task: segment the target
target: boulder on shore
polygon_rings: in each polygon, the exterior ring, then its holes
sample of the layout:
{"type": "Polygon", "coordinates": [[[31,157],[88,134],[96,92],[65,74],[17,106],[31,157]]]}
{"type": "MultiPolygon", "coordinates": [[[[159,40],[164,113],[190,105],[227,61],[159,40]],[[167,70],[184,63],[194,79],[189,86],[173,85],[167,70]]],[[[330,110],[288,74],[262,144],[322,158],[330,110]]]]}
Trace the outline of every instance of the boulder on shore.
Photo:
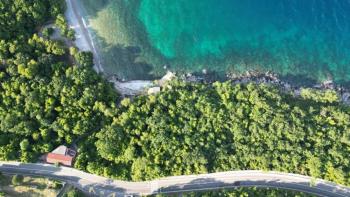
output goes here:
{"type": "Polygon", "coordinates": [[[158,82],[158,83],[160,86],[164,86],[167,82],[173,80],[176,76],[175,74],[169,71],[168,71],[166,75],[161,78],[158,82]]]}

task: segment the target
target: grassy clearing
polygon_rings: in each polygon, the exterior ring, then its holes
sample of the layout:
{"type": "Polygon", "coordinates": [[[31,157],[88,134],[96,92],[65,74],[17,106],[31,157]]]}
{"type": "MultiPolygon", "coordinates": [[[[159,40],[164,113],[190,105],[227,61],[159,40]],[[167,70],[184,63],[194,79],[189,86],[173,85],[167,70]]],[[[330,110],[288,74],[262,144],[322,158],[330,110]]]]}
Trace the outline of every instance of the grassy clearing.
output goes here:
{"type": "Polygon", "coordinates": [[[0,197],[4,196],[8,197],[12,196],[19,197],[33,197],[31,196],[40,197],[54,197],[58,194],[61,187],[62,187],[62,183],[52,180],[45,178],[33,177],[23,176],[25,177],[17,176],[17,180],[13,175],[0,175],[0,197]]]}

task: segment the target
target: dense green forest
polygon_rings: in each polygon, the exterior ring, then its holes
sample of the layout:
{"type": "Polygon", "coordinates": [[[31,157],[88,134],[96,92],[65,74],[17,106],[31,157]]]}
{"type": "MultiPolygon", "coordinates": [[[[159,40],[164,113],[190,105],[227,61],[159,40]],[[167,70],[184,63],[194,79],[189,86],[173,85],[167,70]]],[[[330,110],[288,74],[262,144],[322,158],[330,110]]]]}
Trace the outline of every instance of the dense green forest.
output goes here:
{"type": "MultiPolygon", "coordinates": [[[[288,190],[281,189],[267,188],[257,188],[254,187],[250,188],[242,188],[232,189],[213,191],[194,192],[188,193],[183,193],[182,196],[185,197],[214,197],[212,196],[219,197],[272,197],[316,197],[316,196],[309,194],[288,190]]],[[[179,194],[171,195],[167,195],[156,195],[156,197],[168,196],[169,197],[177,197],[178,195],[179,194]]]]}
{"type": "MultiPolygon", "coordinates": [[[[60,144],[71,145],[73,141],[100,130],[105,123],[105,118],[98,109],[102,106],[114,105],[118,97],[111,85],[109,84],[91,68],[91,55],[85,52],[75,52],[74,57],[70,57],[68,47],[63,44],[62,40],[51,40],[39,37],[37,34],[43,24],[48,21],[54,21],[57,17],[61,18],[65,8],[65,0],[11,0],[0,2],[0,136],[0,160],[20,160],[25,162],[36,161],[41,153],[50,151],[60,144]],[[71,66],[75,63],[74,58],[79,66],[71,66]]],[[[68,25],[63,25],[65,29],[68,25]]]]}
{"type": "Polygon", "coordinates": [[[254,169],[290,172],[323,178],[342,184],[349,184],[350,172],[349,158],[350,150],[350,124],[349,107],[343,106],[337,101],[336,93],[332,91],[318,92],[307,90],[302,91],[302,97],[295,97],[291,94],[286,94],[274,86],[261,84],[233,85],[229,82],[209,84],[193,84],[175,81],[170,84],[159,95],[141,96],[132,100],[124,99],[111,117],[114,121],[96,134],[97,141],[92,137],[82,147],[83,153],[78,156],[76,167],[95,173],[127,179],[138,180],[146,180],[164,176],[234,170],[254,169]],[[94,141],[97,150],[89,149],[94,141]],[[95,162],[91,158],[104,158],[95,162]]]}
{"type": "Polygon", "coordinates": [[[40,38],[39,33],[45,23],[49,22],[57,24],[63,36],[75,39],[62,17],[65,7],[64,0],[12,0],[0,1],[0,160],[36,161],[41,154],[50,151],[60,144],[72,145],[76,141],[79,153],[74,167],[93,173],[128,180],[147,180],[163,176],[249,169],[274,170],[314,176],[350,186],[350,108],[339,103],[336,93],[332,91],[303,90],[300,97],[281,91],[278,87],[264,84],[234,84],[230,82],[209,84],[189,83],[178,81],[171,82],[157,95],[140,96],[118,102],[118,95],[110,84],[92,69],[92,54],[78,51],[72,46],[66,46],[62,40],[50,40],[48,34],[40,38]]]}

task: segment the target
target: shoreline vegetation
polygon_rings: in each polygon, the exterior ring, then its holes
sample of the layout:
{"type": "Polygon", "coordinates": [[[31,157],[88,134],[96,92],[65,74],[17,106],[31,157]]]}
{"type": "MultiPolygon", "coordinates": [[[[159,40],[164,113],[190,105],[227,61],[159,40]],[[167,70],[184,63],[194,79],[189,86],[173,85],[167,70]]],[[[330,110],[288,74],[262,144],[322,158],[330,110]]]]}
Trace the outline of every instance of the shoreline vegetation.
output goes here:
{"type": "MultiPolygon", "coordinates": [[[[288,27],[286,23],[286,29],[282,28],[280,33],[276,32],[258,38],[262,43],[256,41],[240,43],[238,33],[242,28],[236,26],[237,34],[233,33],[232,37],[238,36],[237,43],[232,51],[223,46],[222,51],[224,57],[217,57],[213,55],[196,56],[192,53],[187,53],[174,59],[164,56],[163,50],[157,48],[169,44],[166,39],[162,39],[162,35],[155,37],[146,28],[147,24],[141,18],[147,18],[147,10],[141,17],[142,7],[148,7],[147,3],[153,5],[155,12],[148,11],[149,21],[155,22],[153,29],[157,28],[172,39],[176,39],[177,44],[172,47],[177,50],[176,55],[181,54],[189,48],[193,47],[206,49],[213,42],[217,42],[214,35],[207,45],[201,45],[201,38],[207,34],[192,34],[200,37],[197,44],[189,42],[182,45],[183,41],[192,37],[191,32],[181,28],[183,24],[179,23],[179,28],[171,28],[173,23],[163,17],[157,18],[155,13],[159,13],[159,8],[168,9],[163,3],[156,4],[157,0],[144,1],[132,0],[128,1],[116,0],[106,0],[97,2],[92,0],[76,0],[82,9],[81,13],[89,24],[88,27],[94,38],[94,42],[99,48],[106,73],[116,75],[120,79],[126,78],[132,80],[161,78],[166,72],[165,67],[182,75],[188,72],[200,72],[204,69],[215,71],[218,76],[224,78],[227,72],[243,73],[247,70],[257,70],[261,72],[271,71],[278,74],[282,79],[292,83],[300,84],[301,81],[307,85],[315,81],[322,82],[328,80],[331,75],[334,82],[349,87],[347,80],[348,67],[337,66],[339,62],[343,66],[347,61],[347,56],[343,58],[331,55],[338,50],[328,49],[330,42],[323,42],[319,34],[315,34],[314,40],[308,36],[310,32],[295,29],[293,33],[286,35],[288,27]],[[298,37],[305,34],[309,39],[300,46],[298,37]],[[184,31],[184,35],[177,38],[171,37],[179,31],[184,31]],[[278,39],[274,45],[269,45],[274,38],[278,39]],[[306,50],[298,49],[303,47],[305,43],[306,50]],[[156,45],[156,41],[163,41],[156,45]],[[282,46],[282,50],[277,49],[282,46]]],[[[180,8],[169,13],[169,17],[175,20],[185,17],[189,12],[184,14],[180,8]],[[182,13],[177,17],[173,15],[177,12],[182,13]]],[[[184,6],[198,4],[195,2],[187,2],[184,6]]],[[[310,5],[298,0],[298,4],[310,5]]],[[[189,21],[197,16],[194,12],[189,21]]],[[[251,34],[247,32],[248,41],[251,34]]],[[[283,0],[281,4],[290,2],[283,0]]],[[[233,0],[228,7],[234,5],[233,0]]],[[[177,6],[169,2],[170,6],[177,6]]],[[[339,53],[346,53],[340,49],[339,53]]],[[[210,0],[201,2],[204,4],[210,0]]],[[[222,26],[225,30],[227,26],[222,26]]],[[[198,26],[199,32],[201,26],[198,26]]],[[[260,1],[253,2],[262,3],[260,1]]]]}
{"type": "MultiPolygon", "coordinates": [[[[335,90],[342,102],[349,105],[350,103],[350,90],[341,86],[337,85],[330,79],[323,82],[306,85],[297,85],[280,79],[277,74],[269,72],[262,73],[262,72],[251,70],[241,74],[235,73],[226,73],[226,80],[230,80],[233,84],[254,82],[257,83],[267,83],[279,86],[286,91],[293,91],[296,96],[300,95],[301,90],[307,88],[322,90],[335,90]]],[[[68,23],[76,32],[77,36],[76,37],[75,43],[78,48],[82,50],[93,51],[95,65],[94,68],[97,73],[102,73],[107,76],[103,69],[100,59],[99,54],[84,19],[79,12],[79,8],[74,1],[66,0],[68,6],[67,8],[66,15],[68,23]]],[[[119,79],[115,76],[111,76],[107,79],[113,83],[115,88],[123,95],[128,96],[134,96],[146,92],[151,87],[159,85],[150,80],[136,80],[126,81],[122,79],[119,79]]],[[[189,73],[180,75],[179,78],[189,82],[197,82],[201,81],[208,82],[212,82],[218,80],[214,73],[209,73],[205,68],[200,74],[195,74],[189,73]]],[[[172,72],[168,70],[167,73],[172,72]]]]}
{"type": "Polygon", "coordinates": [[[68,49],[64,41],[55,40],[37,35],[37,30],[44,25],[46,21],[56,20],[70,37],[63,16],[66,7],[64,0],[34,0],[30,2],[11,0],[16,2],[5,2],[0,5],[0,14],[5,25],[0,27],[0,160],[19,160],[23,162],[34,162],[43,154],[51,151],[59,145],[76,146],[79,152],[74,165],[75,168],[99,175],[126,180],[146,180],[173,175],[206,173],[242,169],[273,170],[307,175],[345,185],[350,185],[350,132],[350,107],[341,103],[338,88],[330,83],[322,85],[328,90],[306,89],[300,90],[300,96],[296,96],[294,87],[283,82],[272,74],[248,73],[244,75],[231,76],[235,81],[208,83],[190,83],[200,81],[212,81],[192,75],[179,76],[179,80],[174,80],[165,83],[158,94],[144,95],[121,99],[120,95],[102,73],[98,74],[93,68],[92,56],[83,52],[68,49]],[[12,17],[17,15],[25,15],[21,18],[12,17]]]}
{"type": "MultiPolygon", "coordinates": [[[[88,29],[86,23],[84,19],[79,12],[78,7],[75,1],[70,0],[66,0],[67,5],[66,15],[68,23],[76,32],[77,36],[76,37],[75,44],[80,50],[87,51],[92,51],[94,58],[94,69],[97,73],[101,73],[105,76],[104,70],[99,56],[98,50],[92,39],[91,34],[88,29]]],[[[153,86],[153,82],[146,80],[137,80],[128,82],[122,81],[124,80],[119,80],[112,76],[113,77],[109,77],[109,82],[113,83],[115,88],[123,95],[127,95],[128,96],[132,95],[136,95],[146,91],[148,88],[153,86]]]]}

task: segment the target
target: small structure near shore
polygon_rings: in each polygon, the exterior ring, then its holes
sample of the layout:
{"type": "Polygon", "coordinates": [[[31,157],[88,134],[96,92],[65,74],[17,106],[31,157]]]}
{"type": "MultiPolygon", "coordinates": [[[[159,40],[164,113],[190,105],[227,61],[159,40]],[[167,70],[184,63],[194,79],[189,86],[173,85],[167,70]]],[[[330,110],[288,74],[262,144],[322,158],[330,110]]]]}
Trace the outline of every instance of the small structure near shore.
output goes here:
{"type": "Polygon", "coordinates": [[[159,80],[155,82],[146,80],[138,80],[126,81],[126,82],[118,80],[115,76],[110,76],[109,81],[113,83],[116,90],[124,96],[134,96],[147,93],[150,94],[155,94],[159,92],[160,92],[161,88],[162,87],[169,81],[170,81],[176,77],[175,74],[169,71],[168,73],[159,80]]]}
{"type": "Polygon", "coordinates": [[[159,87],[153,87],[148,89],[148,95],[155,94],[159,93],[161,90],[162,89],[158,86],[159,87]]]}
{"type": "Polygon", "coordinates": [[[167,82],[172,80],[176,77],[175,73],[168,71],[166,75],[164,76],[158,81],[158,85],[160,86],[164,86],[167,82]]]}
{"type": "Polygon", "coordinates": [[[175,74],[169,71],[168,71],[166,75],[161,78],[161,79],[156,82],[157,86],[150,87],[147,92],[148,92],[148,95],[157,94],[160,92],[161,92],[161,88],[165,86],[167,83],[168,82],[174,79],[176,76],[175,74]]]}
{"type": "Polygon", "coordinates": [[[52,152],[45,155],[44,156],[44,160],[46,163],[55,164],[60,164],[71,167],[73,164],[74,159],[76,155],[76,151],[65,146],[62,145],[58,147],[53,151],[52,152]]]}

